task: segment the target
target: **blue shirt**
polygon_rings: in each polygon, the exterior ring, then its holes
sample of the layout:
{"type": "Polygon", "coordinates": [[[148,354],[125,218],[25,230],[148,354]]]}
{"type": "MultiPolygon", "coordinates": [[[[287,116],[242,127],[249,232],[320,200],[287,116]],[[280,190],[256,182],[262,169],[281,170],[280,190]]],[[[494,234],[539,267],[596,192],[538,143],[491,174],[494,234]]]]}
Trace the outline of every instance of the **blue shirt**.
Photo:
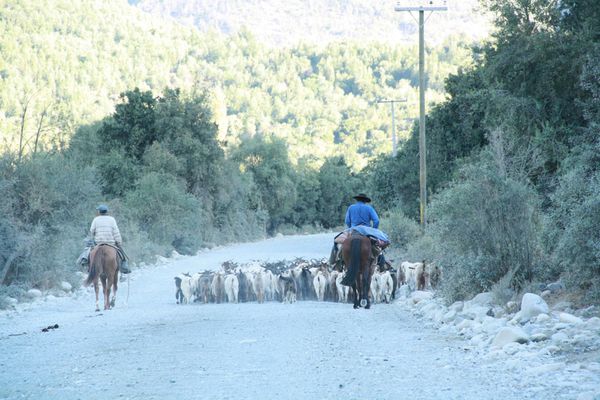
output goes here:
{"type": "Polygon", "coordinates": [[[346,226],[350,228],[355,226],[362,225],[371,226],[372,221],[372,228],[378,228],[379,222],[378,216],[373,207],[368,205],[363,202],[358,201],[358,202],[348,207],[346,214],[345,219],[346,226]]]}

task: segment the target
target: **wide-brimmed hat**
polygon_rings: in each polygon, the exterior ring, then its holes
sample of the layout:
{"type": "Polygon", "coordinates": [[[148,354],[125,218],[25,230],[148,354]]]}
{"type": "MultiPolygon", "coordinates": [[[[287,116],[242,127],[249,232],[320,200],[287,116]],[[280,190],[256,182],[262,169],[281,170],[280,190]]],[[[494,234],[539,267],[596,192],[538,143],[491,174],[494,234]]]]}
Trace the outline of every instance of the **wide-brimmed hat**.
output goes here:
{"type": "Polygon", "coordinates": [[[108,206],[103,204],[99,205],[96,209],[101,213],[105,213],[108,212],[108,206]]]}
{"type": "Polygon", "coordinates": [[[368,203],[369,202],[371,202],[371,200],[367,195],[363,193],[359,193],[359,194],[353,197],[354,199],[368,203]]]}

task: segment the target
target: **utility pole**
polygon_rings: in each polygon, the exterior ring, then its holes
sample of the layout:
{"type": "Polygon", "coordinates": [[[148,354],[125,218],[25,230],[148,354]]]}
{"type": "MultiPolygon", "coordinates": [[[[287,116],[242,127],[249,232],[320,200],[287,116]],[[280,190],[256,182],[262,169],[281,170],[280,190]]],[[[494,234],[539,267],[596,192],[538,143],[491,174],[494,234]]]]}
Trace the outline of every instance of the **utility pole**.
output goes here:
{"type": "Polygon", "coordinates": [[[424,71],[425,59],[424,39],[425,11],[429,11],[429,16],[435,11],[447,11],[448,8],[445,1],[428,0],[419,2],[424,5],[402,6],[400,2],[395,6],[395,11],[409,11],[412,16],[412,11],[418,11],[419,15],[418,23],[419,27],[419,95],[420,99],[419,116],[419,144],[420,178],[420,222],[423,229],[426,225],[426,198],[427,194],[426,183],[426,144],[425,121],[425,84],[424,71]]]}
{"type": "Polygon", "coordinates": [[[408,101],[405,99],[395,100],[391,99],[393,100],[377,100],[377,103],[390,103],[391,107],[392,121],[392,156],[396,158],[397,152],[397,142],[395,124],[395,113],[394,104],[397,103],[404,102],[408,101]]]}

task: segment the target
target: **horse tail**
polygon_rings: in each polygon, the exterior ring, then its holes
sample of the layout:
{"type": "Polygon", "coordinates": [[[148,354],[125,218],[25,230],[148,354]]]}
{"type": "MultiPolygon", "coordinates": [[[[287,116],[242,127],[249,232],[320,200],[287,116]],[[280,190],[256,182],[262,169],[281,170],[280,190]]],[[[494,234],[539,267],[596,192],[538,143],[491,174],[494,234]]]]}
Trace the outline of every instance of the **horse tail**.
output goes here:
{"type": "Polygon", "coordinates": [[[361,246],[362,248],[361,240],[361,236],[357,237],[353,237],[351,240],[351,258],[350,265],[347,272],[347,281],[355,282],[358,273],[360,269],[361,255],[361,246]]]}
{"type": "Polygon", "coordinates": [[[92,257],[92,253],[90,253],[90,270],[87,278],[84,283],[84,286],[89,286],[95,279],[99,275],[105,271],[103,266],[106,264],[107,253],[106,252],[106,246],[101,245],[97,248],[92,257]]]}
{"type": "Polygon", "coordinates": [[[84,286],[89,286],[95,279],[99,274],[97,266],[102,264],[102,260],[99,260],[99,258],[103,258],[103,252],[98,249],[93,255],[90,251],[90,269],[87,278],[84,283],[84,286]]]}
{"type": "Polygon", "coordinates": [[[96,276],[97,275],[95,265],[91,265],[90,268],[90,272],[89,270],[88,276],[84,282],[84,286],[88,286],[92,283],[96,276]]]}

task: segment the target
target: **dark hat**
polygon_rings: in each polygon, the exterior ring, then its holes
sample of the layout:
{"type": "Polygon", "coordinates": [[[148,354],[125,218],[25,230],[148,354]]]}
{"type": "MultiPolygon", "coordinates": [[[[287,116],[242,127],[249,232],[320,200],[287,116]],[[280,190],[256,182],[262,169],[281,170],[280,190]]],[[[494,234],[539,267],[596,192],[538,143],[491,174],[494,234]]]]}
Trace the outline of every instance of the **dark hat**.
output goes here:
{"type": "Polygon", "coordinates": [[[352,198],[354,198],[354,199],[368,203],[372,201],[371,200],[366,194],[360,193],[352,198]]]}
{"type": "Polygon", "coordinates": [[[103,204],[99,205],[96,209],[101,213],[105,213],[108,212],[108,206],[103,204]]]}

